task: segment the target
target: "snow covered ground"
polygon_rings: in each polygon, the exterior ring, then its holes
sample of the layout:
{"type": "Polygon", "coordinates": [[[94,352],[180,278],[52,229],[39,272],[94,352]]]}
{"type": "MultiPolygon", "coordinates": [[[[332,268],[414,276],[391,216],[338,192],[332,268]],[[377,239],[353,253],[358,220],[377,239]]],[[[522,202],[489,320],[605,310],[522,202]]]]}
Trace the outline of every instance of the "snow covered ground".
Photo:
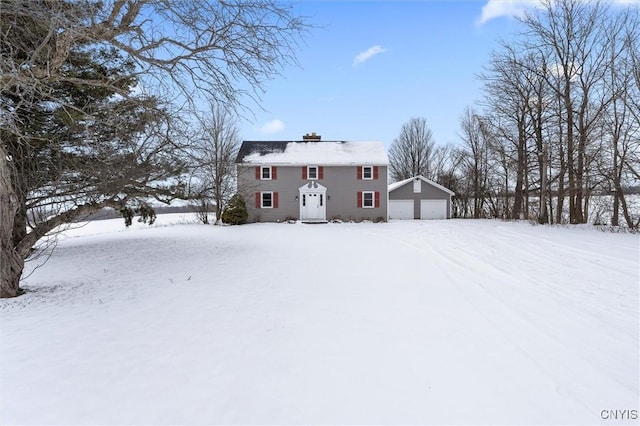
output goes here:
{"type": "Polygon", "coordinates": [[[512,222],[466,220],[316,225],[290,224],[256,224],[237,227],[220,227],[191,224],[166,225],[192,220],[193,216],[165,215],[152,227],[136,223],[126,230],[120,220],[96,221],[66,233],[50,260],[23,282],[29,292],[20,298],[0,301],[0,424],[366,424],[637,424],[639,389],[639,319],[640,241],[637,235],[604,233],[590,228],[552,228],[512,222]]]}

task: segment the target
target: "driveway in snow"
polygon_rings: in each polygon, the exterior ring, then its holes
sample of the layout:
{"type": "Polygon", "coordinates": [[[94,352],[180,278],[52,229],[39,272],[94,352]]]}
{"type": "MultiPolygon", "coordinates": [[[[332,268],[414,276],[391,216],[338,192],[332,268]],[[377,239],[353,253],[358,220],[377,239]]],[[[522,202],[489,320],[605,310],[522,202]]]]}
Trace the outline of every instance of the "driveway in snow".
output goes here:
{"type": "MultiPolygon", "coordinates": [[[[313,225],[291,224],[258,224],[235,227],[192,225],[162,226],[162,216],[158,227],[122,230],[120,221],[93,222],[81,229],[69,231],[48,263],[24,281],[29,293],[18,299],[1,301],[0,423],[98,423],[171,424],[175,423],[418,424],[611,424],[610,416],[626,410],[639,410],[639,238],[633,235],[604,233],[588,228],[552,228],[496,221],[443,221],[313,225]]],[[[638,423],[630,418],[615,424],[638,423]]]]}

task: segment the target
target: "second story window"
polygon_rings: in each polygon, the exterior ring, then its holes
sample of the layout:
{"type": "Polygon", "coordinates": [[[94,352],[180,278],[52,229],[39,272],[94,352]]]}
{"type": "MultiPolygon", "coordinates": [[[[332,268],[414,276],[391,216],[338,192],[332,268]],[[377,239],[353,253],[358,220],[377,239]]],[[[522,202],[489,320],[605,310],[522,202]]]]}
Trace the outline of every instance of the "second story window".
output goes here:
{"type": "Polygon", "coordinates": [[[302,174],[302,180],[320,180],[324,179],[324,170],[323,166],[301,166],[302,174]]]}
{"type": "Polygon", "coordinates": [[[272,178],[272,168],[269,166],[262,166],[261,169],[261,180],[271,180],[272,178]]]}
{"type": "Polygon", "coordinates": [[[311,180],[315,180],[318,179],[318,167],[316,166],[308,166],[307,169],[307,179],[311,180]]]}
{"type": "Polygon", "coordinates": [[[363,166],[362,169],[362,179],[367,180],[372,180],[374,177],[373,167],[371,166],[363,166]]]}

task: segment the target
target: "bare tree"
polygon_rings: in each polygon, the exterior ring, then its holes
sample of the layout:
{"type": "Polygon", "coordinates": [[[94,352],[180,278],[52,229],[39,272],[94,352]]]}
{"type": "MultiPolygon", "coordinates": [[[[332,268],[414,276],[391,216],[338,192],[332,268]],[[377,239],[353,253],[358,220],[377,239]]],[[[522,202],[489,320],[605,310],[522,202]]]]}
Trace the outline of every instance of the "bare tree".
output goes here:
{"type": "MultiPolygon", "coordinates": [[[[513,147],[513,155],[516,165],[513,209],[509,217],[517,219],[528,214],[524,209],[526,194],[528,189],[525,184],[525,174],[528,164],[529,121],[528,117],[529,105],[533,96],[533,88],[528,79],[530,73],[529,66],[523,64],[524,60],[531,62],[531,57],[522,57],[511,47],[503,44],[501,52],[495,52],[485,73],[480,76],[485,82],[485,90],[488,95],[488,103],[491,110],[501,118],[500,125],[496,130],[501,134],[503,140],[508,141],[513,147]]],[[[505,158],[507,154],[506,148],[502,150],[503,166],[506,166],[505,158]]],[[[510,191],[506,186],[505,191],[510,191]]]]}
{"type": "Polygon", "coordinates": [[[451,157],[452,145],[436,145],[434,151],[432,157],[431,157],[430,168],[431,179],[442,185],[447,186],[439,179],[450,169],[451,165],[450,163],[451,157]]]}
{"type": "Polygon", "coordinates": [[[542,51],[546,59],[547,67],[538,67],[534,70],[542,76],[561,101],[565,112],[566,158],[568,177],[569,215],[570,223],[583,223],[588,219],[584,204],[586,187],[585,182],[587,156],[604,111],[613,98],[605,83],[608,71],[607,39],[613,35],[618,38],[624,28],[616,18],[612,19],[608,8],[602,1],[563,0],[559,1],[543,0],[541,13],[526,16],[523,21],[527,38],[526,47],[534,51],[542,51]]]}
{"type": "Polygon", "coordinates": [[[428,127],[425,118],[413,118],[408,122],[403,124],[399,136],[393,142],[389,150],[390,174],[392,180],[397,181],[407,179],[414,176],[421,175],[429,179],[435,180],[436,176],[436,171],[432,166],[436,149],[431,130],[428,127]]]}
{"type": "Polygon", "coordinates": [[[235,191],[235,158],[238,151],[240,140],[235,122],[230,112],[212,102],[209,111],[199,116],[200,134],[193,147],[193,156],[196,166],[194,177],[196,183],[192,191],[194,196],[199,202],[198,214],[203,223],[208,223],[208,216],[209,206],[215,205],[215,211],[216,223],[221,223],[222,213],[228,201],[235,191]]]}
{"type": "Polygon", "coordinates": [[[212,99],[232,109],[240,107],[244,95],[258,100],[266,79],[276,76],[285,65],[295,62],[294,48],[307,27],[292,11],[292,6],[282,5],[274,0],[242,0],[234,2],[137,0],[76,1],[52,0],[16,0],[1,2],[0,37],[0,91],[2,140],[0,146],[0,211],[2,215],[0,258],[0,297],[12,297],[21,293],[19,281],[34,244],[60,225],[107,206],[124,209],[153,197],[165,201],[180,195],[182,186],[178,178],[185,171],[179,155],[184,153],[174,132],[179,124],[170,107],[147,93],[154,90],[172,100],[195,102],[200,96],[212,99]],[[32,214],[39,209],[48,214],[32,214]]]}
{"type": "Polygon", "coordinates": [[[608,155],[602,161],[600,171],[613,187],[613,209],[611,219],[611,225],[619,226],[620,208],[629,228],[636,227],[624,193],[623,185],[628,178],[630,165],[633,161],[633,157],[640,149],[640,113],[638,115],[640,91],[634,61],[637,54],[640,35],[640,24],[637,13],[628,12],[624,17],[625,34],[623,39],[613,36],[608,39],[610,48],[609,53],[610,60],[608,85],[614,97],[606,112],[604,119],[604,135],[603,139],[609,142],[606,151],[608,155]],[[622,45],[622,51],[618,45],[622,45]]]}
{"type": "MultiPolygon", "coordinates": [[[[515,195],[510,217],[526,217],[530,212],[530,196],[535,193],[539,194],[536,213],[539,223],[562,222],[583,223],[589,220],[589,204],[594,194],[602,193],[607,185],[614,188],[613,215],[617,218],[621,207],[624,214],[624,183],[639,176],[637,169],[638,100],[637,89],[637,55],[640,23],[637,9],[614,9],[606,2],[599,0],[541,0],[541,7],[520,19],[523,29],[520,36],[501,45],[480,77],[484,80],[486,97],[483,103],[488,109],[482,122],[489,131],[488,155],[489,171],[486,181],[489,186],[485,193],[491,209],[496,186],[502,185],[507,204],[509,191],[515,195]],[[501,170],[502,184],[495,179],[497,170],[501,170]],[[568,215],[565,219],[565,199],[569,201],[568,215]]],[[[634,222],[625,217],[628,227],[634,222]]]]}
{"type": "Polygon", "coordinates": [[[487,201],[489,174],[488,152],[489,140],[488,127],[484,118],[477,113],[473,108],[467,107],[460,121],[460,135],[463,146],[459,151],[459,164],[462,169],[462,174],[466,179],[467,183],[467,195],[473,202],[473,217],[477,219],[484,216],[484,208],[487,201]]]}

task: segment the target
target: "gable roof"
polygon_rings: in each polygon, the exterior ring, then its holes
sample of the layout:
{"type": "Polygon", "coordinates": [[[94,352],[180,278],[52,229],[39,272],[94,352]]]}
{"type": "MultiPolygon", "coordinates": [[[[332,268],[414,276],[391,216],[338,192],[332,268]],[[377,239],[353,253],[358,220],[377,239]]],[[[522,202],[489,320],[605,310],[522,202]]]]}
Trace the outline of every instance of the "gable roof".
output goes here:
{"type": "Polygon", "coordinates": [[[311,164],[332,165],[388,165],[388,158],[383,143],[376,141],[324,141],[318,142],[296,141],[242,141],[235,163],[275,165],[281,164],[286,165],[307,165],[311,164]]]}
{"type": "Polygon", "coordinates": [[[421,179],[422,181],[439,189],[453,196],[455,195],[455,193],[441,185],[438,184],[420,175],[403,180],[393,183],[388,186],[388,192],[391,192],[398,188],[403,186],[413,181],[417,178],[421,179]]]}

